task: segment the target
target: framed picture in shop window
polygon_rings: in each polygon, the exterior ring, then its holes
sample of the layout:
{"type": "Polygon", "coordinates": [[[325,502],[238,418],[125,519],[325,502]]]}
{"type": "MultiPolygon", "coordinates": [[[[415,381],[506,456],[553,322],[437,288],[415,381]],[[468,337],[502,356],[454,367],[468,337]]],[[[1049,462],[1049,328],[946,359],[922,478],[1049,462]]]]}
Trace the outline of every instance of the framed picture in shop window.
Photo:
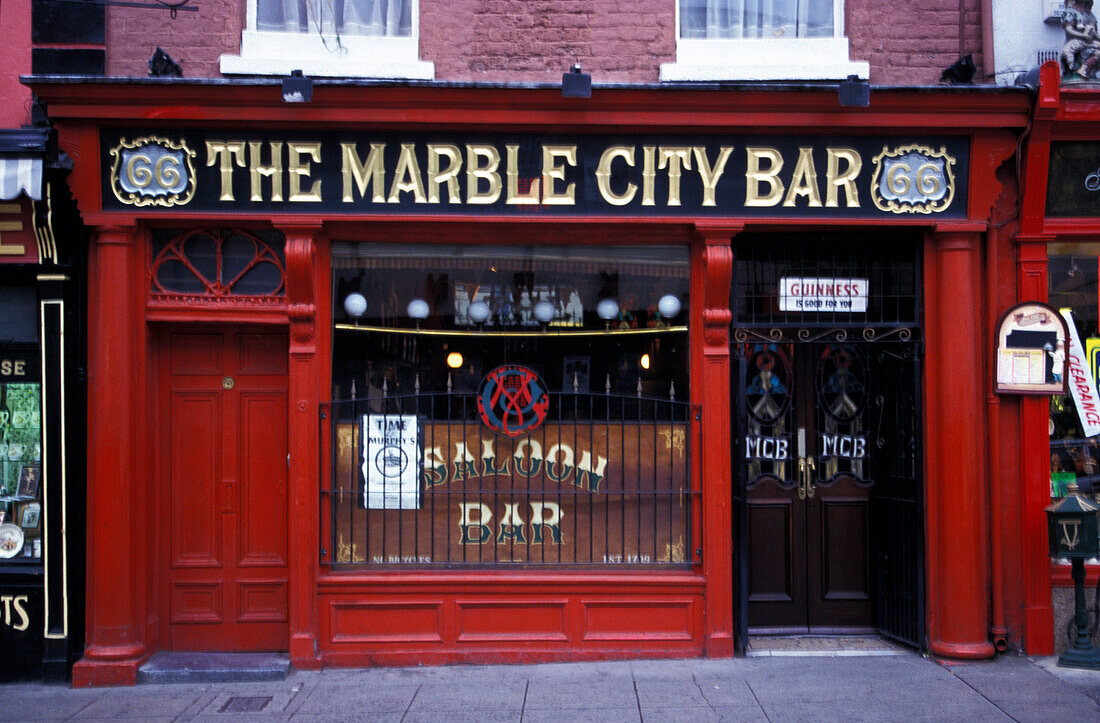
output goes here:
{"type": "Polygon", "coordinates": [[[37,497],[40,485],[41,477],[41,465],[22,465],[20,472],[17,490],[17,497],[25,499],[32,499],[37,497]]]}
{"type": "Polygon", "coordinates": [[[37,502],[24,503],[19,509],[18,516],[18,523],[28,537],[32,537],[36,535],[40,527],[41,517],[41,504],[37,502]]]}

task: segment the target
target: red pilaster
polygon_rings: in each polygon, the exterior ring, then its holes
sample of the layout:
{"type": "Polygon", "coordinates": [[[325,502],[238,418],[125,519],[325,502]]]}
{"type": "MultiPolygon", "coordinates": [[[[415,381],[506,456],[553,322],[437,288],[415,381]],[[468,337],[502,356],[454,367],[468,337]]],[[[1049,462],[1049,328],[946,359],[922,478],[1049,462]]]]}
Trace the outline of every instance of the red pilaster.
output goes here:
{"type": "Polygon", "coordinates": [[[316,254],[315,239],[321,230],[319,225],[297,225],[280,227],[286,236],[286,267],[290,349],[288,430],[289,468],[289,554],[290,660],[297,668],[316,668],[321,665],[317,648],[316,585],[319,508],[318,499],[318,394],[317,312],[314,287],[316,254]]]}
{"type": "MultiPolygon", "coordinates": [[[[1052,591],[1045,507],[1050,504],[1049,405],[1049,397],[1026,397],[1021,399],[1021,448],[1026,451],[1022,456],[1022,481],[1023,539],[1021,545],[1025,607],[1024,616],[1024,648],[1029,655],[1053,655],[1053,626],[1052,591]]],[[[1018,292],[1020,300],[1046,301],[1048,289],[1046,239],[1018,239],[1018,292]]]]}
{"type": "Polygon", "coordinates": [[[926,389],[928,580],[928,630],[931,653],[952,658],[987,658],[995,653],[989,638],[989,576],[982,504],[986,470],[982,388],[984,376],[981,326],[981,228],[961,226],[939,226],[933,236],[926,268],[928,294],[925,304],[927,324],[926,389]]]}
{"type": "Polygon", "coordinates": [[[73,686],[136,684],[137,667],[147,653],[143,635],[142,593],[140,585],[145,549],[140,518],[145,508],[138,504],[139,472],[139,407],[144,391],[140,362],[142,320],[140,316],[134,269],[139,235],[135,227],[106,227],[97,229],[89,254],[89,287],[100,292],[89,295],[88,346],[88,453],[87,626],[85,656],[73,668],[73,686]]]}
{"type": "Polygon", "coordinates": [[[730,366],[729,329],[732,318],[729,303],[732,268],[731,239],[741,228],[697,225],[697,231],[703,239],[704,296],[702,314],[702,371],[701,375],[702,427],[703,566],[706,579],[705,599],[706,653],[709,657],[731,656],[734,652],[732,586],[732,513],[730,435],[730,366]]]}

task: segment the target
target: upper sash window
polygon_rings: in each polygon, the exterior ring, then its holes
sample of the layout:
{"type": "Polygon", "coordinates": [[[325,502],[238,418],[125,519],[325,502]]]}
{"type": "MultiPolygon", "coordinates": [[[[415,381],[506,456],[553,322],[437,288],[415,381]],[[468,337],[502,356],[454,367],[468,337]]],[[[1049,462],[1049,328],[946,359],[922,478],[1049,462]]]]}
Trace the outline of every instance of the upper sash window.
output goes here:
{"type": "Polygon", "coordinates": [[[843,32],[843,0],[677,0],[677,62],[661,64],[661,79],[668,81],[691,80],[811,80],[842,79],[852,74],[865,79],[869,74],[869,63],[849,61],[847,40],[843,32]]]}
{"type": "Polygon", "coordinates": [[[434,63],[419,60],[419,15],[418,0],[248,0],[247,26],[243,32],[240,54],[221,56],[221,72],[228,75],[239,74],[285,75],[294,69],[301,69],[308,76],[434,79],[434,63]]]}

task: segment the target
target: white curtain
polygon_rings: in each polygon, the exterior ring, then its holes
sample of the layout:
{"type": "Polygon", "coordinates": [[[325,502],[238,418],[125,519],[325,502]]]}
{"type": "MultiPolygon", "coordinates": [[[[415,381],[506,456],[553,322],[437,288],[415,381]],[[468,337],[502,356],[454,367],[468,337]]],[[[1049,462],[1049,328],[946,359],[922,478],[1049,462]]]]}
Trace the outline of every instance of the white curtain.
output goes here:
{"type": "Polygon", "coordinates": [[[257,30],[270,31],[339,33],[353,35],[388,36],[406,37],[412,34],[412,7],[414,0],[257,0],[257,30]]]}
{"type": "Polygon", "coordinates": [[[680,0],[680,34],[682,38],[720,39],[725,38],[766,38],[833,37],[833,0],[680,0]]]}

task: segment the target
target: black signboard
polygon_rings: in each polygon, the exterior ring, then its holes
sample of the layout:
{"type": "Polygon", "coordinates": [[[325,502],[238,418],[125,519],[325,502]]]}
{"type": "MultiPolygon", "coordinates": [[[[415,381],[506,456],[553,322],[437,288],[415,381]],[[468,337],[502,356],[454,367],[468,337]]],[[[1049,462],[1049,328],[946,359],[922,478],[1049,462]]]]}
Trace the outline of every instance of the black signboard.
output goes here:
{"type": "Polygon", "coordinates": [[[822,218],[966,217],[969,143],[966,138],[829,136],[549,135],[374,132],[334,132],[155,130],[137,128],[105,130],[101,137],[103,206],[108,210],[232,212],[287,214],[563,216],[634,217],[720,216],[822,218]]]}
{"type": "Polygon", "coordinates": [[[37,349],[12,349],[0,345],[0,384],[9,383],[36,383],[40,382],[39,373],[39,358],[37,349]]]}
{"type": "Polygon", "coordinates": [[[44,641],[43,606],[43,590],[40,577],[36,580],[30,579],[26,584],[0,581],[0,652],[0,681],[22,680],[38,678],[41,674],[44,641]]]}

